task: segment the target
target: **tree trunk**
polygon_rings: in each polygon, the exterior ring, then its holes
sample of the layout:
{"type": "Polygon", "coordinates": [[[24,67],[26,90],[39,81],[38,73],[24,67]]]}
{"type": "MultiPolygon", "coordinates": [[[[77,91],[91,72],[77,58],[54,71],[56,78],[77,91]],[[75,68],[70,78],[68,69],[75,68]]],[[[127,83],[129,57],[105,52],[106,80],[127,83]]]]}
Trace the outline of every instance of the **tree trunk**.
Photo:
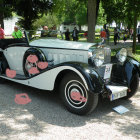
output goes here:
{"type": "Polygon", "coordinates": [[[100,0],[96,0],[96,24],[97,22],[98,15],[99,11],[98,13],[100,5],[100,0]]]}
{"type": "Polygon", "coordinates": [[[81,32],[81,25],[79,23],[78,27],[79,25],[79,32],[81,32]]]}
{"type": "Polygon", "coordinates": [[[95,38],[95,31],[96,17],[96,0],[88,0],[88,42],[94,42],[95,38]]]}
{"type": "MultiPolygon", "coordinates": [[[[4,21],[3,12],[1,10],[0,17],[0,23],[2,28],[4,29],[4,21]]],[[[2,9],[3,5],[3,1],[0,2],[0,6],[2,9]]]]}
{"type": "Polygon", "coordinates": [[[4,23],[3,14],[1,12],[0,17],[0,23],[2,28],[4,29],[4,23]]]}
{"type": "Polygon", "coordinates": [[[137,22],[137,14],[138,13],[134,12],[134,27],[133,40],[133,46],[132,51],[135,55],[136,51],[136,36],[137,22]]]}

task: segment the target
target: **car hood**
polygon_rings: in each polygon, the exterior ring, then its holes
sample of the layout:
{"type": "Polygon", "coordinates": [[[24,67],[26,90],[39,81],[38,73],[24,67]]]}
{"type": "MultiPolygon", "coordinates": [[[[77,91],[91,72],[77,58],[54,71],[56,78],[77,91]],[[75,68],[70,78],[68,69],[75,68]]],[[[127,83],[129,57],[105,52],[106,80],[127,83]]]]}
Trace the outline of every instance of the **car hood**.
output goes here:
{"type": "Polygon", "coordinates": [[[76,49],[83,50],[87,50],[91,47],[95,45],[96,45],[96,43],[92,43],[80,42],[68,41],[57,39],[37,39],[39,40],[35,40],[29,43],[30,46],[45,47],[43,48],[47,47],[52,48],[57,48],[55,49],[60,48],[69,49],[73,49],[78,50],[76,49]]]}

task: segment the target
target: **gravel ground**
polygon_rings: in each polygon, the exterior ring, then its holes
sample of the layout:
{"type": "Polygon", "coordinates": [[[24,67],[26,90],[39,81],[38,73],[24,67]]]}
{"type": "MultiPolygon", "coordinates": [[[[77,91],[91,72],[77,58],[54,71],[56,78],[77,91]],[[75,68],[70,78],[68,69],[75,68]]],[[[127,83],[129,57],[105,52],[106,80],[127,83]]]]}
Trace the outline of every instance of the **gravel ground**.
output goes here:
{"type": "Polygon", "coordinates": [[[65,109],[60,100],[58,94],[50,94],[50,92],[42,91],[38,90],[18,84],[6,81],[0,85],[0,140],[50,140],[48,139],[55,140],[115,140],[133,140],[140,139],[140,89],[134,97],[129,100],[119,100],[112,102],[107,102],[105,101],[97,107],[97,109],[91,114],[87,116],[79,116],[72,114],[65,109]],[[16,94],[20,93],[27,93],[32,100],[33,101],[26,105],[19,105],[15,103],[14,99],[16,94]],[[113,111],[112,108],[117,106],[122,105],[129,109],[130,111],[122,115],[120,115],[113,111]]]}

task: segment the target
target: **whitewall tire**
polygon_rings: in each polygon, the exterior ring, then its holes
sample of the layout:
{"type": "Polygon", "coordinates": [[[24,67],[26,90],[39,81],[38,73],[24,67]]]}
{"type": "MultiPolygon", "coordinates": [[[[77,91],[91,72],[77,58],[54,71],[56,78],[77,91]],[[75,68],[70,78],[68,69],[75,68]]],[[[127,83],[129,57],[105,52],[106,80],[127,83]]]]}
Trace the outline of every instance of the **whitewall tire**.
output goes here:
{"type": "Polygon", "coordinates": [[[98,102],[98,95],[94,93],[90,93],[89,90],[88,92],[80,77],[77,75],[73,73],[70,73],[65,75],[60,84],[60,95],[63,102],[67,109],[71,112],[79,115],[83,115],[91,113],[96,107],[98,102]],[[80,99],[72,98],[72,94],[74,93],[79,93],[82,98],[80,99]]]}

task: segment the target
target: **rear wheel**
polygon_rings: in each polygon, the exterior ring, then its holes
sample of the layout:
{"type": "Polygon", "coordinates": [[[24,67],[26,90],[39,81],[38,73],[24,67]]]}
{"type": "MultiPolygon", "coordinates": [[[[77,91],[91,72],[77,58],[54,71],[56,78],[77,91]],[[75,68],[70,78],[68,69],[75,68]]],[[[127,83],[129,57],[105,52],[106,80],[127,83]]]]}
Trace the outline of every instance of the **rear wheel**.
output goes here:
{"type": "Polygon", "coordinates": [[[65,76],[62,80],[60,86],[60,92],[61,98],[64,104],[69,111],[76,114],[81,115],[88,114],[92,112],[96,107],[98,102],[98,95],[93,93],[88,92],[80,77],[75,74],[71,73],[66,75],[65,76]],[[76,93],[75,95],[72,93],[76,93]],[[77,96],[81,95],[80,96],[80,97],[77,96]]]}

